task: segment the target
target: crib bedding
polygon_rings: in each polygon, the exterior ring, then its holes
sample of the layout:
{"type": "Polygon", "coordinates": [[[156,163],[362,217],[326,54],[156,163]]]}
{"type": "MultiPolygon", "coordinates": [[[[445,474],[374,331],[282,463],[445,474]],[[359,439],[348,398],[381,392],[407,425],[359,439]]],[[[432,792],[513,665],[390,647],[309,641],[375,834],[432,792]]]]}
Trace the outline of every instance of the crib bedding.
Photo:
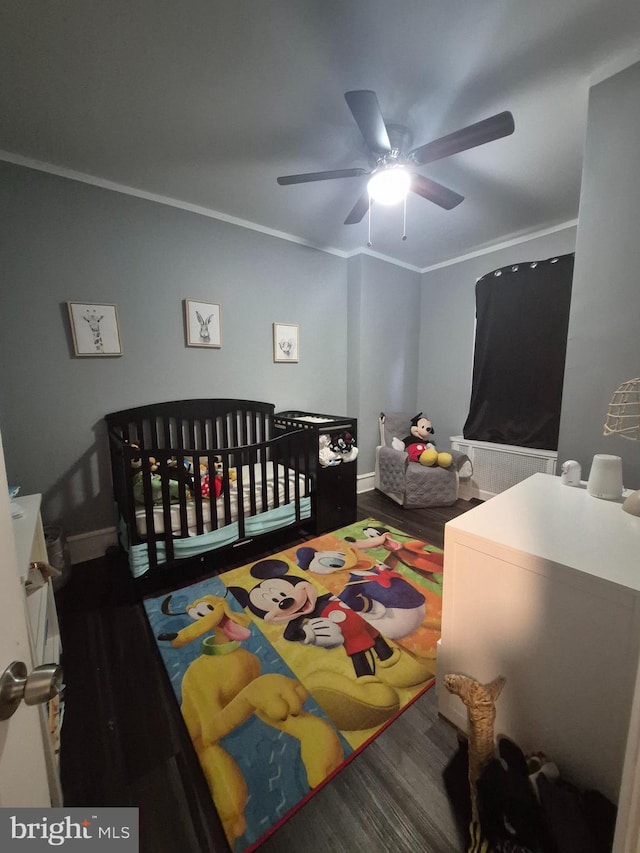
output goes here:
{"type": "MultiPolygon", "coordinates": [[[[202,534],[193,534],[188,537],[175,539],[172,544],[175,558],[181,560],[199,556],[213,550],[234,546],[241,538],[238,522],[234,521],[227,525],[202,534]]],[[[296,503],[288,503],[247,518],[244,527],[244,535],[250,540],[283,528],[296,524],[296,503]]],[[[136,545],[125,546],[128,552],[131,572],[136,579],[143,576],[153,567],[149,555],[149,548],[145,542],[136,545]]],[[[304,497],[299,500],[300,522],[311,518],[311,497],[304,497]]],[[[167,558],[166,545],[159,541],[156,545],[155,565],[163,565],[167,558]]],[[[126,543],[126,529],[121,527],[121,542],[126,543]]]]}
{"type": "MultiPolygon", "coordinates": [[[[203,497],[202,506],[203,532],[208,533],[238,520],[238,484],[241,484],[243,514],[245,518],[261,514],[294,501],[296,493],[296,477],[294,472],[286,469],[280,464],[276,467],[273,462],[269,462],[264,466],[266,477],[266,492],[263,488],[263,466],[257,463],[252,466],[244,465],[238,475],[237,480],[229,485],[229,514],[225,520],[225,496],[224,491],[214,502],[203,497]],[[255,499],[255,512],[252,511],[252,491],[255,499]],[[214,523],[212,524],[212,502],[214,509],[214,523]],[[276,502],[276,488],[278,497],[276,502]]],[[[185,534],[182,528],[180,504],[170,505],[171,531],[174,536],[198,536],[196,505],[194,499],[186,502],[187,529],[185,534]]],[[[153,507],[153,532],[157,535],[165,532],[164,520],[165,510],[161,504],[153,507]]],[[[141,506],[135,513],[137,533],[142,537],[147,536],[147,510],[141,506]]],[[[298,475],[298,495],[305,496],[305,476],[298,475]]]]}

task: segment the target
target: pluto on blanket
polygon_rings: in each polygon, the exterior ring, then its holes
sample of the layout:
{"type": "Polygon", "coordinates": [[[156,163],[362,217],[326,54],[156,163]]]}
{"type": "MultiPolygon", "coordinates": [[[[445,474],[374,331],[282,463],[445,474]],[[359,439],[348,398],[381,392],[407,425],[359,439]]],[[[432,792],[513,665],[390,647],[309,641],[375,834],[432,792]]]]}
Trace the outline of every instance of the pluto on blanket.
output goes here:
{"type": "MultiPolygon", "coordinates": [[[[240,643],[252,636],[247,627],[251,620],[244,614],[233,611],[223,597],[204,595],[186,606],[186,613],[194,622],[177,632],[159,634],[158,640],[169,641],[175,649],[201,639],[201,655],[189,665],[182,680],[182,713],[228,839],[232,842],[244,833],[246,825],[244,813],[248,798],[247,784],[237,762],[220,744],[220,740],[254,715],[268,726],[289,734],[300,742],[301,755],[310,788],[314,788],[343,762],[343,749],[335,730],[324,720],[304,710],[303,705],[309,695],[300,682],[277,673],[261,674],[261,665],[257,657],[241,647],[240,643]]],[[[164,615],[175,615],[170,609],[171,595],[161,604],[164,615]]]]}

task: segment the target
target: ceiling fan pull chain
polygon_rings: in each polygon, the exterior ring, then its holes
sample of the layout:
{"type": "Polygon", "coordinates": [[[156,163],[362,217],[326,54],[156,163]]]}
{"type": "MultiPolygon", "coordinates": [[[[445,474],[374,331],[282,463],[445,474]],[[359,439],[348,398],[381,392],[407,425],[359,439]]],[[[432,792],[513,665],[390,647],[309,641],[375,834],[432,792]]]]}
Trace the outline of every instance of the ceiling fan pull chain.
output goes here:
{"type": "Polygon", "coordinates": [[[368,239],[367,246],[372,248],[371,233],[371,228],[372,206],[372,199],[369,195],[368,226],[368,239]]]}
{"type": "Polygon", "coordinates": [[[406,194],[403,200],[403,230],[402,241],[406,241],[407,239],[406,228],[406,194]]]}

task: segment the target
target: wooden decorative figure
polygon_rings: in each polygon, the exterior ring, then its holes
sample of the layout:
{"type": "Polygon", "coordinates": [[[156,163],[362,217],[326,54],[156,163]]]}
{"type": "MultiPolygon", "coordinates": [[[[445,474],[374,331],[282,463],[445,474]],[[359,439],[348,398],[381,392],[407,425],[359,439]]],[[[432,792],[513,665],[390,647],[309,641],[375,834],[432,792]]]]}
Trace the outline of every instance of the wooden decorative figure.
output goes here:
{"type": "Polygon", "coordinates": [[[444,676],[444,685],[449,692],[460,697],[467,708],[469,725],[468,738],[468,773],[471,801],[472,823],[479,824],[476,784],[484,768],[495,756],[494,725],[496,713],[495,703],[506,681],[504,677],[498,677],[489,683],[484,685],[472,678],[461,674],[449,674],[444,676]]]}

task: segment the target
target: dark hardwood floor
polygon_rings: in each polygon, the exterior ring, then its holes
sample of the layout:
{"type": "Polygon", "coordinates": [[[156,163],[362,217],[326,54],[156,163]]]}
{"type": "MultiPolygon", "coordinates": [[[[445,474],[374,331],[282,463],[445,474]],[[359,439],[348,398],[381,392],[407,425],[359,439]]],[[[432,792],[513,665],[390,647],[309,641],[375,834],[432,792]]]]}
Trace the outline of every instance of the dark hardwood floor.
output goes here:
{"type": "MultiPolygon", "coordinates": [[[[229,850],[192,748],[137,592],[124,560],[116,553],[74,567],[70,580],[56,595],[61,627],[66,690],[61,752],[61,771],[65,806],[138,806],[140,819],[140,850],[146,853],[200,853],[229,850]]],[[[422,696],[354,760],[283,825],[259,848],[265,853],[285,851],[315,853],[366,850],[370,853],[449,853],[464,850],[464,823],[447,792],[443,775],[458,747],[456,732],[437,716],[435,687],[422,696]]],[[[372,517],[441,547],[445,522],[475,505],[461,500],[452,507],[405,511],[376,491],[358,496],[358,518],[372,517]]]]}

